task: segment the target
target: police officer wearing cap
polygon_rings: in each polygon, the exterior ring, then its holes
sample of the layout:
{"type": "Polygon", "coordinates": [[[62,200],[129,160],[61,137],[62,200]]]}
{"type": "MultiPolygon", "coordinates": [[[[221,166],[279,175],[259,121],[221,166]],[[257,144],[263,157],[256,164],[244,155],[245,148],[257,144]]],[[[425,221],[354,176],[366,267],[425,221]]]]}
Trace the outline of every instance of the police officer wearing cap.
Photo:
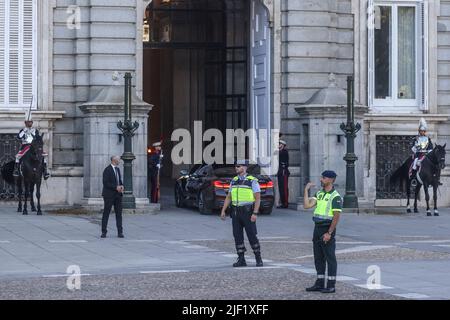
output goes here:
{"type": "Polygon", "coordinates": [[[257,237],[256,223],[257,215],[259,211],[260,203],[260,188],[257,178],[247,174],[247,170],[249,163],[247,160],[241,160],[236,162],[235,169],[238,175],[231,180],[229,191],[225,200],[221,213],[221,219],[224,220],[227,209],[231,202],[231,212],[233,231],[238,258],[232,267],[242,267],[247,265],[244,256],[246,249],[244,243],[243,229],[245,229],[248,239],[255,255],[256,263],[256,267],[263,267],[263,262],[261,256],[259,241],[257,237]]]}
{"type": "Polygon", "coordinates": [[[315,207],[313,218],[315,225],[313,236],[313,249],[315,266],[317,273],[317,279],[315,283],[312,287],[306,288],[306,291],[318,291],[324,293],[335,293],[335,286],[337,270],[337,264],[335,252],[336,245],[335,240],[336,229],[342,209],[342,198],[339,193],[335,190],[333,185],[337,175],[334,171],[327,170],[322,173],[321,181],[322,190],[318,191],[313,198],[309,198],[309,189],[315,185],[310,182],[306,185],[304,192],[304,208],[307,209],[315,207]],[[328,278],[327,285],[325,288],[325,271],[328,264],[328,278]]]}

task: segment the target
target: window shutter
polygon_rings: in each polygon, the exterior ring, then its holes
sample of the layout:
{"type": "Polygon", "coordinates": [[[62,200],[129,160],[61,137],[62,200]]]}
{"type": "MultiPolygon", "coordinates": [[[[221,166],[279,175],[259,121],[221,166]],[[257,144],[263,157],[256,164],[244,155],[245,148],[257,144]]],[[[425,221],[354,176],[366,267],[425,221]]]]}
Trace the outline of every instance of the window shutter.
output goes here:
{"type": "Polygon", "coordinates": [[[5,94],[6,90],[5,85],[5,79],[6,75],[5,70],[5,55],[6,47],[5,49],[6,29],[6,13],[5,0],[0,0],[0,106],[4,106],[5,102],[5,94]]]}
{"type": "Polygon", "coordinates": [[[424,0],[420,5],[420,18],[421,40],[422,54],[421,69],[422,67],[421,74],[421,94],[420,109],[425,111],[429,109],[428,102],[428,0],[424,0]]]}
{"type": "Polygon", "coordinates": [[[34,75],[33,71],[35,71],[33,58],[35,49],[33,50],[34,43],[33,38],[35,27],[33,16],[34,9],[33,6],[33,0],[23,0],[24,2],[23,23],[22,21],[23,29],[23,55],[22,59],[23,63],[22,76],[22,88],[23,104],[29,104],[32,99],[33,93],[33,80],[37,78],[34,75]]]}
{"type": "Polygon", "coordinates": [[[34,93],[35,87],[36,72],[35,63],[35,38],[36,34],[35,21],[35,0],[0,0],[0,103],[0,107],[7,108],[24,108],[28,107],[34,93]]]}
{"type": "Polygon", "coordinates": [[[9,67],[9,75],[8,79],[9,87],[9,92],[7,93],[9,98],[9,103],[12,105],[19,105],[19,61],[20,39],[19,12],[19,0],[9,0],[9,67]]]}
{"type": "Polygon", "coordinates": [[[368,0],[367,14],[368,38],[368,55],[367,53],[368,61],[368,104],[369,108],[372,107],[373,102],[374,86],[374,35],[375,19],[375,15],[374,0],[368,0]]]}

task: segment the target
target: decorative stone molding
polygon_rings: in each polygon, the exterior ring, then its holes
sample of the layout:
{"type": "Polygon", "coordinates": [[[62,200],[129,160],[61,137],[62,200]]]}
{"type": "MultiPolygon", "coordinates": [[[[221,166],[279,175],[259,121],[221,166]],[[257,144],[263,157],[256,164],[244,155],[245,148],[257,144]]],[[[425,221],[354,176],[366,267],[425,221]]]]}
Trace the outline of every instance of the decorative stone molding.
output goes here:
{"type": "Polygon", "coordinates": [[[274,20],[274,0],[261,0],[261,1],[267,9],[269,14],[269,20],[272,24],[274,20]]]}
{"type": "MultiPolygon", "coordinates": [[[[65,111],[32,111],[33,121],[33,126],[39,129],[40,133],[44,133],[44,145],[49,155],[48,158],[48,164],[50,168],[52,168],[53,158],[53,130],[55,121],[63,118],[65,111]]],[[[13,111],[0,111],[0,133],[9,134],[16,134],[24,127],[25,113],[24,111],[15,110],[13,111]]]]}
{"type": "MultiPolygon", "coordinates": [[[[299,126],[308,126],[308,138],[305,142],[306,137],[300,136],[300,146],[307,144],[309,146],[308,150],[303,150],[302,164],[308,166],[309,172],[301,172],[299,189],[302,191],[307,180],[318,183],[322,171],[326,169],[333,169],[338,173],[338,177],[336,181],[336,188],[341,194],[345,193],[345,176],[346,165],[343,159],[346,151],[346,141],[343,133],[340,128],[340,124],[347,121],[347,92],[341,88],[337,87],[335,74],[330,74],[329,79],[329,86],[316,92],[308,101],[295,109],[299,116],[299,126]]],[[[356,180],[358,196],[362,196],[361,187],[364,183],[363,170],[363,161],[364,137],[362,133],[358,133],[355,142],[355,152],[358,157],[356,164],[356,180]]],[[[363,124],[364,119],[364,115],[369,109],[355,102],[355,109],[354,113],[355,121],[363,124]]],[[[302,192],[299,193],[297,209],[300,210],[303,208],[303,197],[302,192]]]]}
{"type": "MultiPolygon", "coordinates": [[[[117,122],[124,118],[124,86],[114,85],[105,87],[90,101],[79,106],[84,115],[84,147],[83,188],[83,204],[89,207],[104,206],[101,200],[102,182],[102,174],[104,169],[110,162],[110,155],[123,155],[123,135],[117,127],[117,122]]],[[[133,163],[133,191],[138,209],[150,211],[156,209],[150,206],[147,191],[147,126],[149,113],[153,106],[142,101],[133,93],[132,100],[132,120],[137,121],[140,125],[133,138],[133,152],[136,157],[133,163]]]]}

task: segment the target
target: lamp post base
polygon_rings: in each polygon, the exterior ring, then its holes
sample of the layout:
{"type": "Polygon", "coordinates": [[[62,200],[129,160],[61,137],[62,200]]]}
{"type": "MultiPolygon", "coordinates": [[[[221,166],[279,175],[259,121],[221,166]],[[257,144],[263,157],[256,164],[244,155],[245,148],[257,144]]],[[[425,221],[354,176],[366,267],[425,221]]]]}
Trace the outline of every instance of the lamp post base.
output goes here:
{"type": "Polygon", "coordinates": [[[125,209],[136,209],[136,204],[135,197],[132,195],[128,195],[124,194],[122,201],[122,208],[125,209]]]}
{"type": "Polygon", "coordinates": [[[343,208],[358,208],[358,199],[356,195],[345,195],[343,198],[343,208]]]}

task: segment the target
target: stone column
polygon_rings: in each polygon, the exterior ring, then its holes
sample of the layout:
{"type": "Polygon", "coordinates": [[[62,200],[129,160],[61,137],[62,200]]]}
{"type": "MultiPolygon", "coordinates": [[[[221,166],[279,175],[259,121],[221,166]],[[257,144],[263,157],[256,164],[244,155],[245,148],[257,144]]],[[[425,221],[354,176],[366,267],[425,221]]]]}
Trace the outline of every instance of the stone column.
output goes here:
{"type": "MultiPolygon", "coordinates": [[[[84,172],[83,205],[96,210],[103,208],[103,201],[101,196],[102,188],[102,174],[106,166],[110,164],[110,156],[115,155],[122,155],[124,148],[123,137],[116,123],[124,118],[124,85],[114,85],[105,87],[90,101],[79,106],[84,115],[84,172]]],[[[132,100],[132,121],[138,121],[140,125],[133,138],[133,152],[137,158],[133,161],[133,189],[136,200],[136,212],[149,212],[159,209],[159,205],[149,205],[147,186],[147,136],[148,132],[147,121],[152,106],[138,99],[134,94],[132,100]]]]}
{"type": "MultiPolygon", "coordinates": [[[[316,187],[313,191],[317,191],[320,187],[320,178],[323,171],[328,169],[336,171],[338,175],[335,186],[342,196],[345,194],[346,172],[346,163],[343,159],[346,152],[346,140],[343,133],[340,128],[340,124],[346,121],[346,112],[347,96],[346,91],[338,87],[336,81],[334,74],[329,74],[329,86],[316,92],[308,101],[295,109],[300,117],[300,124],[307,126],[309,140],[308,142],[309,150],[309,170],[308,177],[304,177],[305,173],[301,174],[300,196],[298,200],[297,210],[303,210],[303,189],[307,179],[315,183],[316,187]]],[[[359,157],[355,164],[356,176],[356,186],[358,198],[363,196],[363,191],[364,135],[362,131],[357,134],[355,141],[355,154],[359,157]]],[[[355,101],[355,122],[363,123],[364,119],[364,115],[367,111],[367,107],[360,105],[355,101]]]]}

